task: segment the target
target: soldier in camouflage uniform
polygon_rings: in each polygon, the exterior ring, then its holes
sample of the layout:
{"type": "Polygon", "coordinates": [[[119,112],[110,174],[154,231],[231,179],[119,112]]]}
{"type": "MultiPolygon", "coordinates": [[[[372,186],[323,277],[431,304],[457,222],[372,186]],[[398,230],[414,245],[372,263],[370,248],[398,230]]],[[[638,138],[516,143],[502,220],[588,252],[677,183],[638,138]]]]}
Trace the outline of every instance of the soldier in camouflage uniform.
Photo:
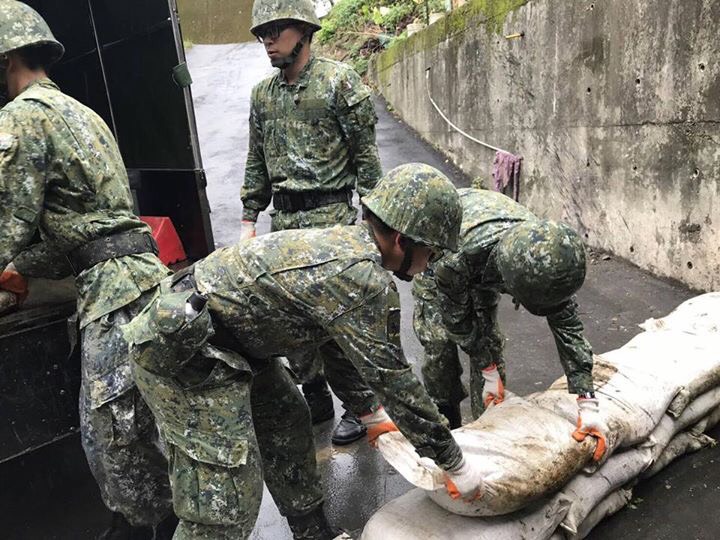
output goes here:
{"type": "MultiPolygon", "coordinates": [[[[399,427],[421,455],[429,457],[447,471],[448,487],[456,496],[473,497],[483,488],[478,468],[464,458],[437,409],[403,357],[400,341],[400,303],[389,269],[405,279],[424,270],[430,257],[444,249],[454,249],[462,213],[455,188],[440,172],[426,165],[412,164],[392,170],[363,201],[368,213],[368,223],[323,229],[281,231],[221,249],[196,264],[192,275],[178,281],[191,286],[164,284],[164,295],[124,329],[135,354],[138,384],[158,420],[163,433],[174,433],[173,440],[195,449],[193,462],[172,473],[176,512],[182,499],[202,500],[202,505],[186,505],[206,514],[201,523],[216,523],[225,507],[245,506],[248,516],[255,516],[260,498],[231,501],[237,488],[242,495],[252,491],[246,482],[216,476],[207,481],[207,464],[244,456],[254,441],[250,421],[244,428],[234,428],[228,419],[243,415],[244,392],[237,384],[238,399],[226,396],[212,403],[204,398],[204,385],[193,385],[187,373],[205,373],[195,380],[230,381],[229,366],[244,376],[243,358],[255,374],[250,398],[254,425],[266,482],[282,515],[286,516],[296,539],[326,539],[334,537],[324,517],[309,411],[298,390],[277,358],[298,349],[312,349],[318,343],[334,341],[379,396],[398,427],[381,406],[365,411],[361,418],[370,440],[399,427]],[[184,307],[193,287],[208,299],[206,308],[188,318],[184,307]],[[234,359],[207,363],[206,342],[235,354],[234,359]]],[[[248,530],[235,532],[238,539],[248,530]]],[[[232,392],[231,383],[222,387],[232,392]]]]}
{"type": "MultiPolygon", "coordinates": [[[[256,0],[253,7],[253,25],[251,30],[264,45],[273,66],[280,70],[254,87],[251,99],[249,151],[241,196],[244,208],[241,237],[254,236],[257,216],[273,201],[272,231],[354,224],[357,212],[352,205],[353,188],[363,197],[372,189],[382,174],[375,139],[376,116],[370,92],[353,69],[345,64],[313,56],[310,49],[313,33],[321,27],[311,0],[256,0]]],[[[317,358],[316,365],[306,373],[299,372],[306,359],[290,357],[293,366],[304,383],[302,388],[316,423],[334,416],[332,401],[323,372],[348,411],[357,412],[377,402],[360,376],[335,346],[329,345],[310,354],[317,358]]],[[[364,430],[356,417],[347,412],[333,434],[333,443],[347,444],[363,436],[364,430]]]]}
{"type": "Polygon", "coordinates": [[[439,410],[448,420],[451,429],[460,427],[462,423],[459,403],[469,396],[460,380],[463,371],[458,354],[457,346],[450,338],[443,323],[433,268],[429,267],[426,271],[413,279],[412,293],[414,301],[413,322],[413,329],[424,350],[424,360],[422,365],[423,381],[428,393],[433,399],[439,410]]]}
{"type": "Polygon", "coordinates": [[[154,243],[146,225],[132,214],[132,200],[125,168],[112,132],[97,114],[61,92],[46,74],[46,68],[61,57],[65,49],[55,39],[44,20],[34,10],[19,1],[0,1],[0,72],[10,101],[0,112],[0,269],[13,262],[7,272],[42,277],[59,278],[74,273],[78,292],[78,312],[81,331],[82,380],[80,402],[81,435],[88,462],[107,506],[115,513],[111,538],[152,538],[154,526],[166,518],[156,538],[169,537],[174,529],[166,460],[156,446],[157,431],[153,418],[133,384],[127,346],[118,327],[142,309],[151,289],[170,273],[153,253],[154,243]]]}
{"type": "MultiPolygon", "coordinates": [[[[600,419],[598,401],[595,397],[592,374],[593,359],[591,347],[583,335],[583,326],[578,316],[574,295],[584,281],[586,269],[584,246],[577,234],[565,225],[537,218],[527,209],[504,195],[486,190],[462,189],[460,193],[463,209],[463,218],[458,252],[443,258],[435,268],[435,278],[440,295],[440,306],[445,326],[451,338],[470,355],[471,406],[474,415],[479,416],[488,405],[501,402],[504,397],[505,368],[502,351],[504,342],[497,323],[497,308],[501,292],[509,294],[532,314],[545,317],[555,340],[561,363],[568,380],[569,391],[578,395],[579,412],[577,438],[591,434],[599,439],[597,458],[603,453],[607,428],[600,419]]],[[[462,388],[457,369],[453,365],[448,369],[438,366],[425,366],[424,373],[440,376],[441,381],[426,381],[431,388],[448,388],[444,399],[451,402],[463,394],[448,389],[462,388]]]]}

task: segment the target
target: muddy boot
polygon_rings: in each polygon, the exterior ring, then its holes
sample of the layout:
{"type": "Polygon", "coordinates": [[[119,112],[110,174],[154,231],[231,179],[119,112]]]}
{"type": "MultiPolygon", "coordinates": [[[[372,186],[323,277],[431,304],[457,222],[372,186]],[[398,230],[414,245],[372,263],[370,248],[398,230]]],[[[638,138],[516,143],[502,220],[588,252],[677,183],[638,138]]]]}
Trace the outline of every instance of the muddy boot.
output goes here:
{"type": "Polygon", "coordinates": [[[122,514],[113,512],[111,526],[99,536],[98,540],[153,540],[153,529],[149,526],[134,527],[128,522],[122,514]]]}
{"type": "Polygon", "coordinates": [[[334,409],[332,397],[327,384],[323,378],[318,381],[314,381],[302,385],[302,389],[311,414],[311,418],[312,424],[317,424],[334,418],[334,409]]]}
{"type": "Polygon", "coordinates": [[[438,405],[438,409],[440,413],[448,419],[449,423],[450,429],[453,429],[461,427],[462,421],[460,409],[459,404],[455,404],[451,405],[438,405]]]}
{"type": "Polygon", "coordinates": [[[177,527],[179,520],[174,514],[171,514],[168,516],[155,527],[155,534],[153,540],[171,540],[177,527]]]}
{"type": "Polygon", "coordinates": [[[321,504],[321,506],[307,514],[302,516],[287,516],[287,520],[293,535],[294,540],[332,540],[341,532],[332,530],[325,517],[321,504]]]}
{"type": "Polygon", "coordinates": [[[334,445],[338,445],[340,446],[349,444],[358,440],[365,436],[367,429],[361,422],[359,418],[347,410],[342,416],[340,421],[333,432],[331,440],[334,445]]]}

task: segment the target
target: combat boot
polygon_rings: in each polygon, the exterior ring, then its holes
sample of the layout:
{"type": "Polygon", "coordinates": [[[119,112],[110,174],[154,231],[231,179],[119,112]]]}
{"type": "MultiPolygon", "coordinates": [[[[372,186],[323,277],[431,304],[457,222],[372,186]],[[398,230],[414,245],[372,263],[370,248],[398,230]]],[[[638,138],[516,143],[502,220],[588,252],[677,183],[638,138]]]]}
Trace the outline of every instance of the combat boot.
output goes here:
{"type": "Polygon", "coordinates": [[[324,379],[318,381],[314,381],[302,385],[303,392],[310,411],[312,424],[317,424],[334,418],[334,409],[332,396],[324,379]]]}
{"type": "Polygon", "coordinates": [[[341,446],[349,444],[358,440],[365,436],[367,429],[362,423],[359,418],[347,410],[342,416],[341,420],[338,424],[333,432],[331,439],[333,444],[341,446]]]}
{"type": "Polygon", "coordinates": [[[302,516],[287,516],[287,520],[293,535],[294,540],[333,540],[341,531],[334,531],[329,525],[325,516],[321,505],[317,508],[309,513],[302,516]]]}
{"type": "Polygon", "coordinates": [[[150,526],[142,526],[136,527],[131,525],[122,514],[116,512],[112,514],[112,519],[110,527],[99,536],[97,540],[153,540],[153,528],[150,526]]]}
{"type": "Polygon", "coordinates": [[[451,404],[447,405],[438,405],[438,409],[440,413],[449,421],[449,425],[450,429],[458,428],[462,426],[462,421],[460,409],[459,404],[451,404]]]}

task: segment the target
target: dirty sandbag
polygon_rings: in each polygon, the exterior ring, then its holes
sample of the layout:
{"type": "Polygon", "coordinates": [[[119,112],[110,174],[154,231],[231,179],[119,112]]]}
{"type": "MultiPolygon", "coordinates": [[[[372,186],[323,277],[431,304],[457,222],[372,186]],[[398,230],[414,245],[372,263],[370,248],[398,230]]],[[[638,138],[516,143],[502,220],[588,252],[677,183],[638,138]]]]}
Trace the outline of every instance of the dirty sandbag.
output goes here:
{"type": "Polygon", "coordinates": [[[673,438],[677,434],[689,427],[705,419],[704,424],[707,427],[709,420],[709,415],[717,410],[720,405],[720,386],[702,395],[686,407],[682,415],[676,419],[673,418],[669,415],[665,415],[653,431],[646,444],[652,447],[652,455],[653,461],[659,457],[673,438]]]}
{"type": "Polygon", "coordinates": [[[28,279],[28,296],[23,303],[23,309],[34,307],[61,304],[68,302],[75,302],[77,297],[77,291],[73,276],[58,280],[54,280],[41,278],[32,278],[28,279]]]}
{"type": "Polygon", "coordinates": [[[648,467],[651,461],[651,448],[641,447],[620,452],[611,457],[596,471],[592,474],[579,474],[574,478],[562,489],[562,493],[573,502],[560,526],[572,535],[577,534],[580,526],[588,517],[596,506],[611,493],[631,482],[644,470],[648,467]]]}
{"type": "Polygon", "coordinates": [[[659,472],[680,456],[698,451],[715,443],[714,439],[704,434],[695,434],[689,431],[677,434],[664,449],[664,450],[647,470],[643,472],[642,477],[643,479],[651,477],[659,472]]]}
{"type": "Polygon", "coordinates": [[[678,385],[678,392],[666,411],[675,418],[680,415],[686,406],[697,397],[720,384],[720,365],[716,352],[720,347],[720,334],[714,333],[693,334],[667,326],[663,329],[639,334],[621,349],[627,351],[638,350],[651,359],[656,378],[668,382],[673,382],[678,385]]]}
{"type": "MultiPolygon", "coordinates": [[[[608,454],[612,453],[616,447],[626,447],[633,446],[645,440],[666,412],[668,406],[678,391],[678,385],[655,377],[651,365],[653,357],[641,350],[627,350],[623,348],[594,357],[593,375],[597,397],[600,403],[600,413],[609,428],[608,437],[608,454]]],[[[576,396],[569,393],[566,377],[562,377],[553,383],[548,390],[527,397],[532,403],[552,411],[573,423],[578,417],[576,396]]]]}
{"type": "Polygon", "coordinates": [[[428,496],[445,509],[457,514],[469,516],[494,516],[516,511],[532,501],[558,490],[590,460],[596,444],[594,439],[587,438],[579,444],[571,437],[576,425],[547,410],[536,406],[521,397],[512,397],[486,411],[478,420],[453,431],[453,436],[465,454],[475,455],[483,458],[476,461],[483,469],[482,474],[486,490],[481,498],[471,503],[451,499],[444,486],[443,473],[432,461],[418,456],[409,442],[398,432],[386,434],[379,438],[379,449],[387,461],[411,483],[428,491],[428,496]]]}
{"type": "Polygon", "coordinates": [[[684,302],[668,315],[660,319],[651,318],[638,326],[649,332],[657,330],[662,330],[670,328],[676,331],[697,335],[708,334],[720,334],[720,292],[712,292],[695,297],[684,302]]]}
{"type": "Polygon", "coordinates": [[[573,535],[568,534],[565,538],[568,540],[580,540],[584,538],[591,532],[594,527],[604,519],[616,513],[628,504],[632,497],[632,490],[622,488],[605,497],[589,514],[578,528],[577,534],[573,535]]]}
{"type": "Polygon", "coordinates": [[[425,492],[419,489],[415,489],[398,498],[387,503],[373,515],[366,525],[360,540],[547,540],[553,533],[570,505],[570,501],[560,494],[508,516],[498,517],[476,518],[461,516],[445,510],[430,500],[425,492]]]}

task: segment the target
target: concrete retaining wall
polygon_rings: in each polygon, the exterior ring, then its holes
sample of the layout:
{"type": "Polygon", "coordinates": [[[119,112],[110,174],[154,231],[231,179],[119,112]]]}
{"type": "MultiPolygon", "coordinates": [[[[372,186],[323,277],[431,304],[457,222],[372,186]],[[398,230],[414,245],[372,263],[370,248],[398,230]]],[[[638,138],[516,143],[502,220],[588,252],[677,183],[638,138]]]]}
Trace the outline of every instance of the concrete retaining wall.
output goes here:
{"type": "Polygon", "coordinates": [[[251,23],[252,0],[177,0],[184,40],[197,44],[208,44],[235,43],[251,41],[255,39],[249,31],[251,23]]]}
{"type": "Polygon", "coordinates": [[[404,120],[469,174],[485,178],[488,186],[494,154],[452,131],[431,106],[426,95],[426,68],[430,67],[429,92],[448,117],[471,135],[524,157],[520,200],[539,215],[565,221],[580,230],[589,245],[609,250],[658,275],[675,278],[697,289],[720,289],[720,38],[720,3],[716,0],[595,0],[473,0],[422,32],[386,50],[371,67],[370,75],[382,93],[404,120]],[[521,39],[505,39],[506,34],[525,32],[521,39]]]}

